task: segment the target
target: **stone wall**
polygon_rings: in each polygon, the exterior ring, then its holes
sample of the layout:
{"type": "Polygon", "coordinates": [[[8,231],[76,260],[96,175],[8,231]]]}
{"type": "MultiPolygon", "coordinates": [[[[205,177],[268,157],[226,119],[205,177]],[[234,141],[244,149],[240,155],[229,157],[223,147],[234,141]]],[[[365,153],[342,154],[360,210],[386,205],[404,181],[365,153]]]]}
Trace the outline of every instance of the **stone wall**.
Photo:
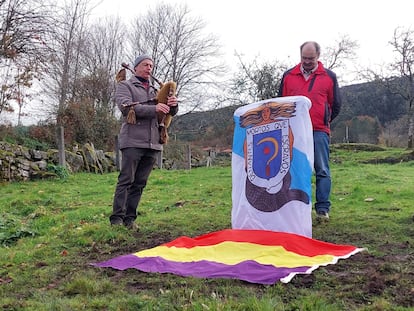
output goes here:
{"type": "MultiPolygon", "coordinates": [[[[6,142],[0,141],[0,182],[11,181],[22,181],[38,179],[52,178],[57,176],[50,167],[59,165],[59,154],[57,149],[51,149],[47,151],[42,151],[29,149],[19,145],[14,145],[6,142]]],[[[83,172],[100,173],[112,172],[117,170],[115,152],[104,152],[101,150],[95,150],[93,144],[86,144],[81,147],[71,150],[65,150],[66,169],[71,173],[83,172]]]]}

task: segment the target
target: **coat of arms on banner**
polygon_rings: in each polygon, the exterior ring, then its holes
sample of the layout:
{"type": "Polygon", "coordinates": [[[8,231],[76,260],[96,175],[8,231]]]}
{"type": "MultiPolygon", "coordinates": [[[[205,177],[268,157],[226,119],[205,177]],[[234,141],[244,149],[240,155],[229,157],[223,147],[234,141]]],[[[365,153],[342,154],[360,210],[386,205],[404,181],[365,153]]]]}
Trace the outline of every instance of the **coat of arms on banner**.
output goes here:
{"type": "Polygon", "coordinates": [[[274,122],[252,127],[246,130],[247,156],[247,175],[251,183],[257,186],[266,187],[268,192],[272,192],[271,188],[280,184],[284,177],[288,173],[290,166],[290,159],[291,155],[289,137],[289,119],[274,122]]]}
{"type": "Polygon", "coordinates": [[[299,189],[290,189],[291,180],[290,169],[294,137],[289,124],[289,118],[293,117],[296,109],[295,103],[283,103],[270,102],[248,111],[240,117],[240,126],[246,128],[245,154],[247,178],[246,181],[246,198],[253,207],[261,211],[268,212],[272,212],[281,208],[290,201],[295,200],[301,201],[305,203],[309,203],[309,197],[305,192],[299,189]]]}

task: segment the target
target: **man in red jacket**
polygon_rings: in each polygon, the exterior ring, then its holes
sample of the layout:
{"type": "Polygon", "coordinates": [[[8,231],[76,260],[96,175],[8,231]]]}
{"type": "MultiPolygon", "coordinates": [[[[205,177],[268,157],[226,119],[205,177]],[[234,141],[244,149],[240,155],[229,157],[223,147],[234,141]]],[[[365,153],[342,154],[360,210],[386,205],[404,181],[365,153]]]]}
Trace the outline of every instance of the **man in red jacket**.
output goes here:
{"type": "Polygon", "coordinates": [[[313,127],[314,149],[314,166],[316,178],[316,197],[315,208],[317,216],[319,220],[329,220],[329,214],[331,206],[330,198],[331,186],[331,180],[329,162],[330,122],[340,113],[341,101],[339,87],[335,73],[324,67],[322,63],[318,60],[320,56],[320,47],[318,43],[311,41],[303,43],[300,47],[301,62],[294,67],[286,71],[283,75],[279,91],[278,96],[293,96],[300,95],[308,97],[312,103],[310,111],[310,115],[313,127]]]}

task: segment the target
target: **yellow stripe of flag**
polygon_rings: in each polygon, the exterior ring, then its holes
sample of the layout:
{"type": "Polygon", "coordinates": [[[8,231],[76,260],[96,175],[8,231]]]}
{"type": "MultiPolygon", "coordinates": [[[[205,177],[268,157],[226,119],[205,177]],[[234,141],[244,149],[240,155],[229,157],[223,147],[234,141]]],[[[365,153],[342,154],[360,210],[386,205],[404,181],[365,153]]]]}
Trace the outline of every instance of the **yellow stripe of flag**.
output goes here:
{"type": "Polygon", "coordinates": [[[203,260],[212,261],[229,265],[234,265],[247,260],[253,260],[261,264],[292,268],[300,266],[307,266],[322,265],[334,263],[335,257],[331,255],[320,255],[312,257],[304,256],[288,251],[280,246],[268,246],[242,242],[223,242],[218,244],[210,246],[199,246],[190,248],[159,246],[154,248],[141,251],[133,254],[141,258],[146,257],[161,257],[167,260],[178,262],[195,262],[203,260]]]}

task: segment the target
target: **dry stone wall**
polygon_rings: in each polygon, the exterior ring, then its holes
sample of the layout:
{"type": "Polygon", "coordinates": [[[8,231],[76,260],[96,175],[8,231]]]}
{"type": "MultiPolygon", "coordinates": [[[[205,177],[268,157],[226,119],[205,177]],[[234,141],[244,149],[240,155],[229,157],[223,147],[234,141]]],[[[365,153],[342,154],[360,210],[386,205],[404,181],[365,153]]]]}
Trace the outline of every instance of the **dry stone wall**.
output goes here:
{"type": "MultiPolygon", "coordinates": [[[[57,149],[51,149],[47,151],[42,151],[30,149],[19,145],[14,145],[6,142],[0,141],[0,182],[13,181],[22,181],[38,179],[42,179],[56,177],[56,174],[49,168],[58,166],[59,162],[59,154],[57,149]]],[[[117,170],[115,152],[104,152],[101,150],[95,150],[94,145],[88,143],[79,148],[71,150],[65,150],[66,169],[71,173],[83,172],[100,173],[112,172],[117,170]]]]}

